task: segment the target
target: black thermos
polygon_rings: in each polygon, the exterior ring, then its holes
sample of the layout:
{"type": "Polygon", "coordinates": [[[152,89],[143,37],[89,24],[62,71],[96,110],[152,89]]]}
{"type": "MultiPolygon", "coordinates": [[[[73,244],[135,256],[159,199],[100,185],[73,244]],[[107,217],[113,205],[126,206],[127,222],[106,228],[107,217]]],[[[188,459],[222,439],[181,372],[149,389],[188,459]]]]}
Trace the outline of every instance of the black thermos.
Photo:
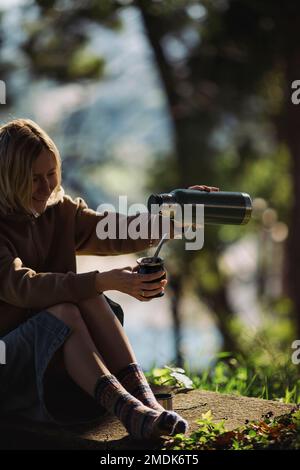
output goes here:
{"type": "Polygon", "coordinates": [[[164,215],[172,215],[172,205],[179,204],[182,208],[186,204],[191,204],[193,207],[198,204],[204,204],[204,224],[225,224],[240,225],[245,224],[250,220],[252,209],[252,202],[250,197],[247,193],[239,192],[234,192],[216,191],[211,192],[188,189],[176,189],[169,193],[153,194],[149,197],[147,204],[149,212],[154,212],[152,206],[153,204],[160,206],[159,211],[164,215]]]}

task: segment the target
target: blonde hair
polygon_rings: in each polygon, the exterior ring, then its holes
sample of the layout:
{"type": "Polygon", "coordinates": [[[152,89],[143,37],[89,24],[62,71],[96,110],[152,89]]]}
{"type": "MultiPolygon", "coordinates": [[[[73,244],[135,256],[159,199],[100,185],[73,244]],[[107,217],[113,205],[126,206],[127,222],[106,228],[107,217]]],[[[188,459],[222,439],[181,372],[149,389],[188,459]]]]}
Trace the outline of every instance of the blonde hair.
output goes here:
{"type": "Polygon", "coordinates": [[[55,158],[58,182],[56,187],[52,193],[47,205],[52,205],[56,203],[61,199],[63,191],[61,187],[61,161],[59,152],[55,144],[45,131],[33,121],[29,119],[16,119],[0,126],[0,212],[5,215],[16,211],[27,212],[31,213],[32,183],[32,170],[33,164],[43,149],[48,149],[55,158]]]}

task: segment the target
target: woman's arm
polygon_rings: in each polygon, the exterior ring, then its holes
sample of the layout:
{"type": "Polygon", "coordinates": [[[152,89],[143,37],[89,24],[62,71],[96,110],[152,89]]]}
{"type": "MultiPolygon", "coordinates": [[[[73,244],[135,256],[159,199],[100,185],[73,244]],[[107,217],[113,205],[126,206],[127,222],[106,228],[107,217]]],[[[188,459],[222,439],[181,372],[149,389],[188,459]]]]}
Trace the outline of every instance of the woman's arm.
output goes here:
{"type": "Polygon", "coordinates": [[[84,255],[92,254],[97,255],[112,255],[132,253],[144,250],[157,245],[162,235],[155,230],[154,227],[160,217],[146,212],[136,216],[126,216],[128,215],[112,212],[108,213],[100,213],[88,208],[87,204],[80,198],[75,201],[77,205],[75,219],[75,239],[76,253],[84,255]],[[138,221],[140,222],[141,228],[136,227],[138,221]],[[142,238],[136,236],[142,233],[142,238]]]}
{"type": "MultiPolygon", "coordinates": [[[[146,212],[136,216],[130,216],[113,212],[109,214],[96,212],[89,208],[83,199],[79,198],[74,202],[77,203],[75,225],[75,233],[76,249],[79,254],[87,254],[110,255],[132,253],[144,250],[158,245],[159,242],[166,230],[166,226],[171,239],[174,238],[174,229],[173,222],[168,217],[164,217],[146,212]],[[137,221],[141,224],[137,227],[137,221]],[[135,238],[138,234],[142,236],[135,238]]],[[[218,188],[204,185],[197,185],[187,188],[210,192],[219,190],[218,188]]]]}
{"type": "Polygon", "coordinates": [[[22,260],[12,255],[6,247],[1,247],[0,254],[0,299],[5,302],[19,307],[28,308],[45,308],[51,305],[63,302],[77,302],[97,295],[96,284],[96,276],[98,271],[89,272],[81,274],[77,274],[72,272],[62,273],[43,272],[39,273],[23,265],[22,260]]]}

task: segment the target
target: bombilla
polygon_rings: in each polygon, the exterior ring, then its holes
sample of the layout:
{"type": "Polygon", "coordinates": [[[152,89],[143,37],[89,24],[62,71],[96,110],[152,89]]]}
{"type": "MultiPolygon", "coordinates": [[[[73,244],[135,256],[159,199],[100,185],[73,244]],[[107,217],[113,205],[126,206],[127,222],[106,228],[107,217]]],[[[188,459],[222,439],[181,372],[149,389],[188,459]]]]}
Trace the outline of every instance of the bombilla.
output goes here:
{"type": "Polygon", "coordinates": [[[163,244],[166,240],[167,233],[165,233],[159,243],[156,250],[154,256],[152,257],[157,258],[161,248],[163,244]]]}

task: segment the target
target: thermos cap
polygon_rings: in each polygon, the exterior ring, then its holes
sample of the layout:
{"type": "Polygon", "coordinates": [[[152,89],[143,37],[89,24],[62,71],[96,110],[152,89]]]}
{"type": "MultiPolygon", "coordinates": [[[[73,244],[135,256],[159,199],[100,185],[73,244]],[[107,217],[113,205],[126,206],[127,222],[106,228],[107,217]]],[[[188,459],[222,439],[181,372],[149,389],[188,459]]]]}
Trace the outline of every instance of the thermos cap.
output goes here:
{"type": "Polygon", "coordinates": [[[242,193],[243,198],[244,196],[245,206],[245,215],[243,220],[241,223],[241,225],[243,225],[247,224],[251,217],[252,211],[252,201],[250,196],[246,193],[242,193]]]}

